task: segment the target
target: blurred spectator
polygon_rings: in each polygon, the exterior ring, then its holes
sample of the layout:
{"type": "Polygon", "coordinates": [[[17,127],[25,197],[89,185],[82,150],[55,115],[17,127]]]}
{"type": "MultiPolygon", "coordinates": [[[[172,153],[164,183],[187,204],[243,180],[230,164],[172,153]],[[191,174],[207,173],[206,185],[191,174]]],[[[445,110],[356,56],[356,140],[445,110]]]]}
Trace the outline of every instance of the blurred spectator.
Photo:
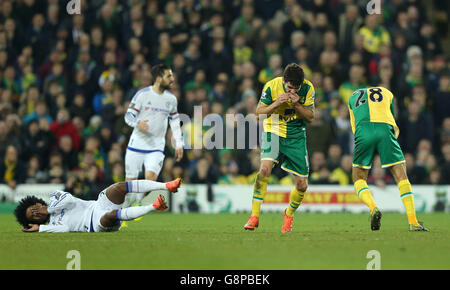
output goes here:
{"type": "Polygon", "coordinates": [[[88,124],[87,126],[83,132],[83,138],[85,138],[88,136],[100,133],[101,126],[102,122],[102,118],[101,117],[97,115],[93,115],[90,119],[88,124]]]}
{"type": "MultiPolygon", "coordinates": [[[[76,128],[71,121],[68,110],[63,108],[58,111],[56,120],[50,124],[50,129],[56,137],[56,142],[59,143],[59,139],[64,135],[69,135],[72,139],[72,144],[75,149],[78,150],[80,149],[81,143],[80,137],[76,128]]],[[[56,144],[53,146],[56,147],[56,144]]]]}
{"type": "Polygon", "coordinates": [[[289,43],[290,37],[294,31],[302,31],[307,34],[308,33],[310,29],[309,25],[305,20],[305,16],[301,6],[299,5],[293,5],[289,10],[289,17],[286,22],[284,22],[282,27],[283,39],[284,40],[283,45],[287,46],[289,43]]]}
{"type": "Polygon", "coordinates": [[[351,153],[351,145],[353,145],[353,136],[349,116],[348,106],[344,104],[339,105],[338,115],[334,119],[334,125],[336,138],[336,142],[338,143],[342,150],[342,154],[347,154],[351,153]]]}
{"type": "Polygon", "coordinates": [[[387,174],[386,176],[386,169],[379,167],[373,167],[367,181],[369,185],[374,185],[382,189],[384,189],[388,183],[393,184],[394,184],[391,179],[387,174]]]}
{"type": "Polygon", "coordinates": [[[2,120],[0,120],[0,156],[4,156],[6,149],[9,145],[13,145],[18,148],[19,147],[21,143],[20,142],[21,140],[13,135],[10,130],[6,122],[2,120]]]}
{"type": "Polygon", "coordinates": [[[230,39],[234,39],[238,35],[244,36],[244,41],[250,41],[253,36],[254,31],[253,27],[254,15],[254,6],[250,4],[244,4],[241,8],[241,12],[239,17],[232,22],[229,29],[229,35],[230,39]]]}
{"type": "Polygon", "coordinates": [[[84,150],[79,153],[79,159],[84,169],[88,168],[91,165],[96,165],[101,172],[105,167],[105,163],[106,157],[104,152],[100,146],[100,139],[95,135],[91,135],[86,137],[85,145],[84,146],[84,150]]]}
{"type": "Polygon", "coordinates": [[[444,118],[448,116],[448,108],[450,108],[450,73],[444,74],[440,77],[439,83],[439,87],[438,91],[430,96],[433,100],[433,110],[434,124],[438,125],[442,123],[444,118]]]}
{"type": "Polygon", "coordinates": [[[426,177],[426,171],[424,167],[416,165],[416,161],[414,155],[410,153],[406,153],[405,155],[406,167],[408,178],[410,180],[411,184],[423,184],[426,177]]]}
{"type": "Polygon", "coordinates": [[[232,161],[226,163],[220,164],[220,168],[221,176],[218,180],[218,184],[248,184],[248,181],[245,175],[239,174],[239,167],[236,161],[234,160],[230,160],[232,161]]]}
{"type": "Polygon", "coordinates": [[[62,165],[64,169],[70,171],[77,168],[78,166],[78,158],[76,150],[73,148],[72,139],[69,135],[64,135],[60,137],[58,144],[58,149],[61,155],[62,159],[62,165]]]}
{"type": "Polygon", "coordinates": [[[442,172],[442,180],[446,182],[447,185],[450,179],[450,144],[448,143],[446,143],[442,145],[441,151],[442,157],[439,163],[441,164],[442,172]]]}
{"type": "Polygon", "coordinates": [[[444,119],[442,123],[442,126],[440,134],[441,135],[440,144],[450,144],[450,117],[448,117],[444,119]]]}
{"type": "Polygon", "coordinates": [[[358,89],[367,87],[367,84],[363,81],[364,71],[364,67],[360,65],[354,65],[350,68],[349,75],[349,80],[342,83],[340,87],[339,88],[339,93],[342,100],[344,104],[347,104],[350,97],[354,91],[358,89]]]}
{"type": "Polygon", "coordinates": [[[22,144],[23,152],[21,160],[28,162],[31,157],[35,155],[41,157],[41,169],[45,167],[48,159],[53,140],[52,135],[47,134],[40,129],[38,120],[31,120],[28,125],[26,132],[22,138],[22,144]]]}
{"type": "Polygon", "coordinates": [[[46,101],[40,100],[35,104],[35,109],[32,113],[25,116],[23,120],[24,124],[24,125],[28,125],[31,121],[35,121],[39,122],[40,118],[45,118],[50,124],[53,120],[52,118],[47,112],[47,106],[45,102],[46,101]]]}
{"type": "Polygon", "coordinates": [[[353,157],[350,155],[343,155],[341,159],[340,166],[332,171],[330,175],[330,179],[336,181],[341,185],[351,185],[353,184],[352,173],[352,163],[353,157]]]}
{"type": "Polygon", "coordinates": [[[435,168],[430,171],[429,176],[426,182],[427,184],[436,185],[446,184],[444,180],[443,181],[441,171],[439,168],[435,168]]]}
{"type": "Polygon", "coordinates": [[[339,144],[333,143],[335,144],[331,144],[328,149],[326,161],[327,167],[332,171],[341,165],[342,151],[342,150],[339,144]]]}
{"type": "Polygon", "coordinates": [[[48,175],[45,170],[41,170],[42,167],[40,163],[40,159],[38,155],[33,155],[29,160],[27,165],[26,172],[26,178],[25,183],[29,184],[46,183],[48,180],[48,175]]]}
{"type": "Polygon", "coordinates": [[[434,133],[432,119],[428,113],[424,112],[420,112],[420,105],[416,102],[410,102],[408,106],[408,111],[403,113],[398,119],[398,125],[402,133],[400,134],[399,139],[401,147],[407,152],[415,152],[416,149],[420,140],[425,139],[432,141],[434,133]]]}
{"type": "Polygon", "coordinates": [[[246,40],[244,36],[241,34],[237,34],[233,39],[233,62],[236,64],[241,64],[252,59],[253,53],[253,49],[249,46],[246,44],[246,40]]]}
{"type": "MultiPolygon", "coordinates": [[[[315,16],[314,23],[309,31],[307,39],[308,47],[311,52],[312,61],[315,62],[319,57],[322,58],[322,56],[318,54],[323,51],[324,39],[325,32],[330,28],[329,21],[327,14],[323,12],[318,12],[315,16]]],[[[328,54],[331,52],[329,51],[326,53],[328,54]]]]}
{"type": "Polygon", "coordinates": [[[318,173],[322,167],[326,165],[326,161],[325,154],[321,151],[316,151],[311,153],[310,162],[310,175],[312,176],[318,173]]]}
{"type": "Polygon", "coordinates": [[[344,59],[346,59],[346,55],[350,52],[352,48],[352,44],[354,43],[354,37],[357,33],[363,22],[363,20],[359,14],[357,5],[351,4],[346,5],[345,13],[340,14],[339,19],[339,37],[340,51],[344,59]]]}
{"type": "Polygon", "coordinates": [[[196,71],[196,72],[193,80],[188,82],[184,85],[183,90],[195,90],[199,88],[203,88],[207,94],[209,93],[211,89],[211,85],[208,83],[205,71],[202,69],[200,69],[196,71]]]}
{"type": "Polygon", "coordinates": [[[89,118],[93,115],[93,111],[91,107],[87,104],[85,96],[81,93],[78,93],[74,95],[72,103],[69,108],[70,114],[72,118],[76,117],[80,117],[85,123],[89,123],[89,118]]]}
{"type": "Polygon", "coordinates": [[[271,55],[268,62],[268,66],[266,68],[262,69],[258,75],[258,80],[262,85],[276,77],[282,76],[282,59],[281,55],[277,54],[272,54],[274,55],[271,55]]]}
{"type": "Polygon", "coordinates": [[[107,176],[105,183],[110,184],[111,184],[124,181],[125,179],[125,172],[124,163],[119,161],[112,163],[111,173],[107,176]]]}
{"type": "Polygon", "coordinates": [[[19,153],[17,148],[10,144],[6,149],[5,156],[4,154],[3,160],[0,164],[0,183],[7,184],[10,188],[15,189],[18,184],[24,183],[26,176],[25,166],[19,158],[19,153]]]}
{"type": "Polygon", "coordinates": [[[374,159],[372,167],[367,180],[368,184],[374,185],[383,189],[389,184],[395,184],[395,182],[392,177],[388,174],[386,173],[386,169],[381,167],[380,157],[377,154],[374,159]]]}
{"type": "Polygon", "coordinates": [[[21,103],[18,109],[20,113],[20,115],[28,115],[33,113],[37,104],[39,101],[39,86],[35,85],[30,85],[27,90],[23,92],[20,98],[20,103],[21,103]]]}
{"type": "MultiPolygon", "coordinates": [[[[78,94],[82,95],[85,99],[85,103],[91,103],[91,99],[93,94],[94,88],[94,86],[89,81],[89,79],[85,70],[81,68],[78,68],[74,73],[73,82],[70,82],[67,87],[67,94],[73,105],[73,103],[77,94],[78,94]]],[[[86,108],[87,110],[87,105],[86,108]]]]}
{"type": "Polygon", "coordinates": [[[391,38],[387,30],[380,24],[381,20],[381,15],[376,14],[372,14],[365,17],[365,22],[364,26],[360,28],[359,32],[364,38],[364,49],[368,52],[372,54],[378,53],[381,45],[384,44],[390,45],[391,38]]]}
{"type": "Polygon", "coordinates": [[[113,105],[113,101],[112,94],[113,96],[114,86],[115,76],[109,71],[104,71],[100,77],[99,82],[99,86],[102,90],[96,94],[93,99],[93,104],[94,114],[101,115],[103,110],[107,107],[113,105]]]}
{"type": "Polygon", "coordinates": [[[337,184],[339,183],[335,180],[331,178],[330,174],[330,170],[325,165],[320,167],[318,172],[316,172],[310,177],[310,181],[308,181],[312,184],[325,184],[323,185],[332,184],[337,184]]]}
{"type": "Polygon", "coordinates": [[[40,13],[35,13],[32,18],[32,25],[27,27],[28,29],[25,34],[25,39],[27,39],[29,44],[33,47],[33,59],[44,59],[47,54],[49,50],[49,45],[51,42],[51,36],[48,31],[44,29],[45,20],[44,15],[40,13]]]}
{"type": "Polygon", "coordinates": [[[326,152],[329,146],[334,142],[335,142],[335,138],[332,126],[331,121],[322,116],[321,110],[315,110],[314,120],[306,126],[307,144],[308,152],[310,155],[315,152],[318,151],[322,152],[326,152]]]}
{"type": "Polygon", "coordinates": [[[189,177],[190,182],[194,184],[200,184],[198,183],[207,184],[213,184],[217,183],[219,177],[215,169],[213,169],[211,163],[206,158],[203,158],[199,159],[191,173],[189,177]]]}

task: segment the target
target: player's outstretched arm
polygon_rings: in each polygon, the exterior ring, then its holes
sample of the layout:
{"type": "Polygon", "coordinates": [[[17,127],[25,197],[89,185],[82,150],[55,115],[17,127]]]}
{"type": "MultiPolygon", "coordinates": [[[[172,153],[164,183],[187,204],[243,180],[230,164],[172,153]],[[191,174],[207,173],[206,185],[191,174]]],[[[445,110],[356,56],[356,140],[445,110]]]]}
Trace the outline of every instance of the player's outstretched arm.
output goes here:
{"type": "Polygon", "coordinates": [[[38,224],[29,224],[29,228],[22,228],[22,231],[25,232],[38,232],[40,227],[38,224]]]}
{"type": "Polygon", "coordinates": [[[182,161],[181,160],[183,156],[183,150],[184,144],[180,122],[179,113],[175,112],[169,116],[169,124],[172,131],[173,136],[175,140],[175,154],[176,160],[177,162],[182,161]]]}

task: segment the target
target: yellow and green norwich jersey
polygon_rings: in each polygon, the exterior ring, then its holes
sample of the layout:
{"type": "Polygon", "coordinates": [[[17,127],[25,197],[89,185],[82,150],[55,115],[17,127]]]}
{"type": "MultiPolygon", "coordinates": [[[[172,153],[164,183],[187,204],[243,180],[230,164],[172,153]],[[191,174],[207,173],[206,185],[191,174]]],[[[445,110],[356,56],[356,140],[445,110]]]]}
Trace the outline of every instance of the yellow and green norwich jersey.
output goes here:
{"type": "Polygon", "coordinates": [[[379,26],[373,30],[372,30],[365,26],[364,25],[361,29],[360,27],[359,33],[364,36],[364,42],[363,44],[365,49],[370,53],[378,53],[380,49],[380,46],[384,44],[389,45],[391,44],[390,36],[388,32],[384,27],[380,26],[379,26]]]}
{"type": "MultiPolygon", "coordinates": [[[[279,106],[268,118],[264,120],[264,131],[274,133],[281,137],[297,138],[298,137],[304,136],[306,121],[299,118],[290,100],[289,101],[279,106]]],[[[260,100],[260,102],[266,105],[270,105],[276,100],[279,95],[286,93],[286,91],[283,84],[282,77],[277,77],[265,84],[260,100]]],[[[315,95],[314,88],[311,82],[305,79],[297,93],[300,98],[299,101],[304,107],[314,107],[314,97],[315,95]]]]}
{"type": "Polygon", "coordinates": [[[395,121],[394,98],[393,94],[387,89],[383,87],[371,87],[367,88],[363,88],[355,91],[351,96],[348,103],[351,124],[353,133],[355,134],[356,129],[361,122],[387,123],[393,126],[395,137],[398,138],[399,130],[395,121]]]}

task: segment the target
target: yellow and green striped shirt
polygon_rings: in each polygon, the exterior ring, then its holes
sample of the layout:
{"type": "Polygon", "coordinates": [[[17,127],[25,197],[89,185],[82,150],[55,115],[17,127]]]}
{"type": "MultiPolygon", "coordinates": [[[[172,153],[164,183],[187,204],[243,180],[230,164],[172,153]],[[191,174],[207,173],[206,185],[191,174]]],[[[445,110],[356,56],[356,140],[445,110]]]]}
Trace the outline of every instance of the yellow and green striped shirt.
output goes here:
{"type": "Polygon", "coordinates": [[[350,120],[353,133],[355,134],[356,129],[361,122],[387,123],[393,126],[395,137],[398,138],[399,133],[399,129],[395,121],[394,97],[391,91],[383,87],[371,87],[367,88],[363,88],[355,91],[351,96],[349,100],[348,105],[350,116],[350,120]]]}
{"type": "MultiPolygon", "coordinates": [[[[268,118],[264,120],[264,131],[274,133],[281,137],[296,138],[303,135],[305,130],[306,123],[307,122],[299,118],[292,103],[289,101],[279,106],[268,118]]],[[[286,93],[286,91],[283,84],[282,77],[277,77],[265,84],[260,100],[260,102],[266,105],[270,105],[276,100],[279,95],[286,93]]],[[[311,82],[305,79],[297,93],[300,98],[299,101],[304,107],[314,107],[314,97],[315,95],[314,88],[311,82]]]]}

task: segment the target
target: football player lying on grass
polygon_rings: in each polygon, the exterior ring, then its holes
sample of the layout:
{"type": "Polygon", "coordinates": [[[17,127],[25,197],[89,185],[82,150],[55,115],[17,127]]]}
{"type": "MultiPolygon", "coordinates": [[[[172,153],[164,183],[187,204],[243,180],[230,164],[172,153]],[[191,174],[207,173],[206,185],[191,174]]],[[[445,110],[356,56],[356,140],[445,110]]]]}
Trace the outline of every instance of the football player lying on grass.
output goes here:
{"type": "Polygon", "coordinates": [[[132,220],[145,215],[155,210],[164,210],[168,208],[162,195],[159,195],[154,203],[146,206],[123,208],[121,207],[127,193],[132,192],[148,193],[154,190],[168,190],[173,193],[177,191],[181,183],[181,178],[165,183],[158,182],[147,180],[136,180],[116,183],[103,190],[99,195],[97,200],[87,201],[74,197],[70,193],[62,191],[51,192],[48,206],[45,201],[34,196],[27,196],[20,201],[14,212],[17,220],[23,227],[22,232],[88,232],[119,231],[122,221],[132,220]]]}

